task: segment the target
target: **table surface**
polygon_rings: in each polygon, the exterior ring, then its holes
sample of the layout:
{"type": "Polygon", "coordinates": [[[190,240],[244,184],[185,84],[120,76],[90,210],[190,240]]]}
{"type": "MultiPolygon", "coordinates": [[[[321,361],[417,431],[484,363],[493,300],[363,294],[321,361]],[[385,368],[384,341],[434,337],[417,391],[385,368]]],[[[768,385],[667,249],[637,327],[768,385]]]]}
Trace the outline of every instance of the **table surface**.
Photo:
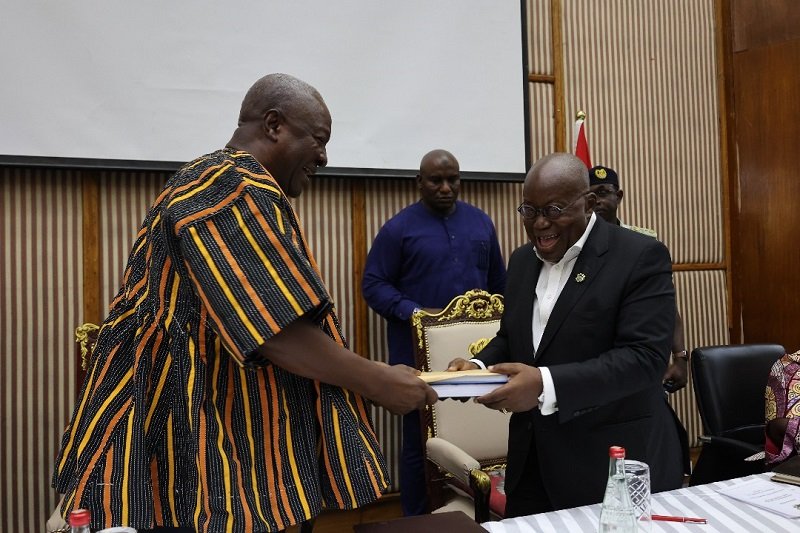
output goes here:
{"type": "MultiPolygon", "coordinates": [[[[662,532],[729,533],[774,532],[791,532],[800,533],[800,519],[788,519],[717,493],[717,489],[729,486],[737,482],[760,476],[768,479],[772,474],[760,474],[736,479],[653,494],[651,501],[653,514],[707,518],[708,524],[700,524],[653,521],[651,532],[656,533],[662,532]]],[[[485,529],[493,533],[539,533],[590,532],[597,531],[599,523],[600,504],[575,508],[481,524],[485,529]]]]}

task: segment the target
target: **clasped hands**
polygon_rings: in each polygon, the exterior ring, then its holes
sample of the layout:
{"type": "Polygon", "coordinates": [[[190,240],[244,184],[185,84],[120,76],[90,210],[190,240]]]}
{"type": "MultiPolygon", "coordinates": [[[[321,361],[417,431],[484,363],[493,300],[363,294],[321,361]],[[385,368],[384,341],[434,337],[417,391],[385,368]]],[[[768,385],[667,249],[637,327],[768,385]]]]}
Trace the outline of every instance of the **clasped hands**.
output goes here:
{"type": "MultiPolygon", "coordinates": [[[[522,363],[501,363],[488,367],[490,371],[507,375],[510,378],[508,382],[489,393],[474,399],[475,402],[496,410],[518,412],[525,412],[538,407],[538,400],[543,388],[541,372],[538,368],[522,363]]],[[[473,370],[480,367],[474,363],[462,358],[456,358],[449,363],[447,371],[454,371],[473,370]]]]}

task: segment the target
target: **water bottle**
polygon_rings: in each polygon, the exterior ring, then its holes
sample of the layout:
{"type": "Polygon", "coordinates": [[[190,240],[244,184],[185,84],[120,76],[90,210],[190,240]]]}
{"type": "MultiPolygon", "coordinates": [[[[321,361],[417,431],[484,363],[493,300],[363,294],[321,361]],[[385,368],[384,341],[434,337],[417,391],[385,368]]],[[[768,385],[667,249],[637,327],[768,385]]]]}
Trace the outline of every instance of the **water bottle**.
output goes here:
{"type": "Polygon", "coordinates": [[[76,509],[71,511],[69,517],[70,533],[90,533],[90,511],[86,509],[76,509]]]}
{"type": "Polygon", "coordinates": [[[625,449],[616,445],[609,448],[609,473],[604,498],[601,507],[599,533],[635,533],[637,529],[636,517],[629,493],[624,467],[625,449]]]}

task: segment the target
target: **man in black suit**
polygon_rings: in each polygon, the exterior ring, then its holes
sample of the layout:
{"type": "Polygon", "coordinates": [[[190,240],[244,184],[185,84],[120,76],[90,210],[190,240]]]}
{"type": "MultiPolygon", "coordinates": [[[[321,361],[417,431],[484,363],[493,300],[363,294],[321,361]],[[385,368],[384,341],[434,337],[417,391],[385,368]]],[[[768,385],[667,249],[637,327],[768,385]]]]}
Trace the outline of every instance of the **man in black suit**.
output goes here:
{"type": "Polygon", "coordinates": [[[628,458],[649,463],[653,492],[678,488],[683,480],[678,436],[663,397],[661,379],[666,368],[674,321],[675,304],[669,252],[659,241],[603,221],[592,212],[596,199],[589,190],[588,172],[581,160],[570,154],[556,153],[537,161],[525,179],[520,212],[530,243],[517,249],[510,258],[504,312],[498,334],[474,360],[455,359],[449,370],[462,370],[483,366],[510,376],[509,383],[476,400],[493,409],[512,410],[505,487],[507,498],[506,517],[511,517],[599,502],[603,498],[608,466],[608,446],[625,446],[628,458]]]}

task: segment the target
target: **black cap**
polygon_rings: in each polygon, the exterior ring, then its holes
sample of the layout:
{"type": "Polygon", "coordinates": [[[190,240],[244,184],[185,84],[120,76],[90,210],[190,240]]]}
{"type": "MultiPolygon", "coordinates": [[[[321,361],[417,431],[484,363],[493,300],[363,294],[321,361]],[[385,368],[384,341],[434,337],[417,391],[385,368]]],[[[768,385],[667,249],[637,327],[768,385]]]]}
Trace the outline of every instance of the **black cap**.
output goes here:
{"type": "Polygon", "coordinates": [[[590,186],[605,184],[611,184],[618,188],[619,184],[618,176],[615,170],[610,168],[598,165],[589,170],[590,186]]]}

